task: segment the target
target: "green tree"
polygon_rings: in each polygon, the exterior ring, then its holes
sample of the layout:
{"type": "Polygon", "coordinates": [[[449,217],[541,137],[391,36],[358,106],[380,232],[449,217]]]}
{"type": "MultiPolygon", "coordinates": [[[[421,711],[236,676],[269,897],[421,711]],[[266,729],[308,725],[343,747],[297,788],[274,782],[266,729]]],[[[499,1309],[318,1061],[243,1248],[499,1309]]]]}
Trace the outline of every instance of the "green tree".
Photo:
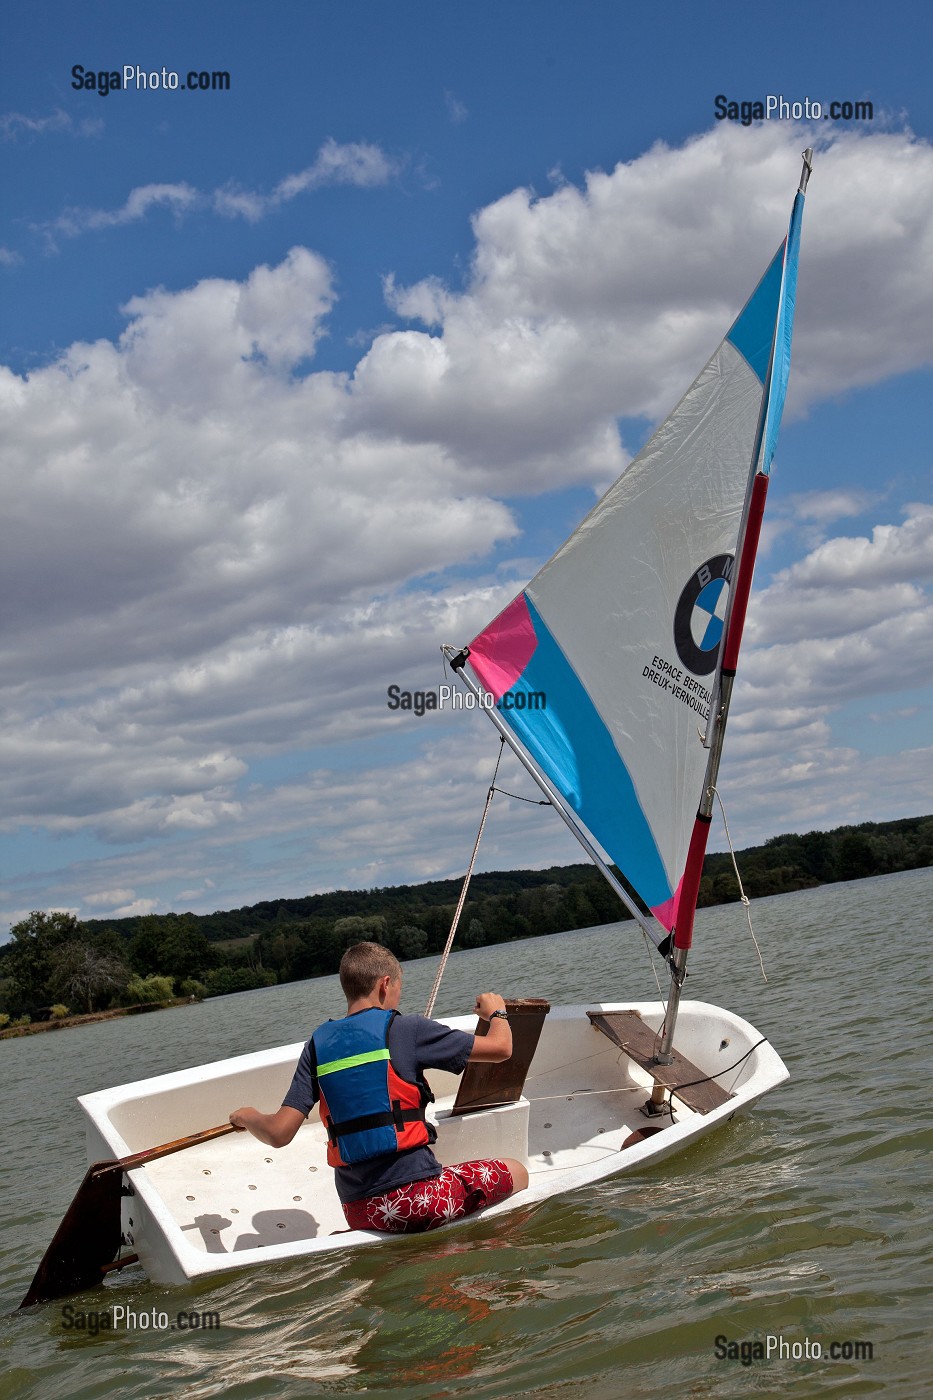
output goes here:
{"type": "Polygon", "coordinates": [[[843,837],[839,844],[836,865],[838,877],[842,880],[856,879],[866,877],[875,873],[875,862],[871,846],[866,836],[859,832],[852,832],[843,837]]]}
{"type": "Polygon", "coordinates": [[[334,933],[344,950],[363,940],[382,944],[386,943],[388,925],[385,917],[381,915],[363,916],[354,915],[338,919],[333,924],[334,933]]]}
{"type": "Polygon", "coordinates": [[[294,965],[302,950],[302,939],[292,926],[287,926],[273,933],[263,933],[258,940],[258,949],[263,965],[273,968],[282,982],[292,978],[294,965]]]}
{"type": "Polygon", "coordinates": [[[428,951],[428,941],[426,932],[417,926],[409,925],[402,925],[395,933],[393,940],[398,956],[404,960],[418,958],[426,956],[428,951]]]}
{"type": "Polygon", "coordinates": [[[54,993],[49,984],[56,956],[65,946],[79,940],[81,929],[73,913],[61,911],[35,911],[12,927],[10,943],[4,951],[4,973],[10,980],[6,996],[10,1009],[15,1012],[45,1004],[51,1000],[54,993]]]}
{"type": "Polygon", "coordinates": [[[740,897],[738,884],[733,873],[729,871],[723,871],[715,876],[713,880],[713,892],[716,903],[725,903],[737,901],[740,897]]]}
{"type": "Polygon", "coordinates": [[[153,974],[144,979],[137,976],[132,978],[124,988],[121,998],[125,1005],[156,1004],[167,1003],[173,999],[174,991],[172,977],[153,974]]]}
{"type": "Polygon", "coordinates": [[[832,882],[836,876],[833,842],[829,832],[812,831],[801,838],[804,864],[809,873],[821,882],[832,882]]]}
{"type": "Polygon", "coordinates": [[[143,977],[154,974],[171,976],[178,981],[201,975],[216,962],[216,955],[194,915],[144,915],[139,921],[139,926],[130,943],[130,959],[134,970],[143,977]]]}
{"type": "Polygon", "coordinates": [[[225,995],[235,992],[255,989],[276,984],[275,974],[271,970],[265,969],[235,968],[222,967],[211,970],[206,977],[207,996],[225,995]]]}
{"type": "Polygon", "coordinates": [[[484,946],[485,938],[485,929],[483,924],[478,918],[471,918],[465,930],[459,936],[459,941],[462,947],[468,948],[484,946]]]}

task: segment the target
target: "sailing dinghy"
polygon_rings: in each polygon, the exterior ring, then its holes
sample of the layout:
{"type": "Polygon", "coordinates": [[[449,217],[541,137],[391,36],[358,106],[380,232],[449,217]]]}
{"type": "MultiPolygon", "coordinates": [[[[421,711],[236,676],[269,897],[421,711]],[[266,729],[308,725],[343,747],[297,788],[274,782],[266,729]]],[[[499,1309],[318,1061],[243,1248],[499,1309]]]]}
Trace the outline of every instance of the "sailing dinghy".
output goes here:
{"type": "MultiPolygon", "coordinates": [[[[486,713],[611,884],[670,969],[667,1003],[602,1002],[555,1008],[534,999],[510,1003],[515,1053],[504,1066],[469,1065],[462,1077],[431,1071],[442,1163],[486,1156],[518,1157],[529,1166],[530,1189],[484,1212],[491,1216],[663,1159],[712,1131],[788,1077],[778,1053],[751,1025],[727,1010],[681,997],[728,713],[768,481],[788,379],[802,211],[812,152],[808,151],[786,238],[720,346],[669,417],[570,538],[527,586],[467,647],[443,649],[465,686],[496,703],[486,713]]],[[[137,1257],[160,1284],[390,1239],[390,1235],[347,1230],[325,1159],[326,1138],[316,1108],[288,1147],[273,1151],[247,1133],[197,1132],[247,1102],[273,1111],[281,1102],[303,1046],[294,1044],[83,1096],[89,1159],[88,1190],[110,1180],[108,1240],[91,1247],[80,1191],[24,1302],[62,1295],[137,1257]],[[85,1231],[66,1228],[74,1214],[85,1231]]],[[[446,1023],[472,1031],[472,1017],[446,1023]]]]}

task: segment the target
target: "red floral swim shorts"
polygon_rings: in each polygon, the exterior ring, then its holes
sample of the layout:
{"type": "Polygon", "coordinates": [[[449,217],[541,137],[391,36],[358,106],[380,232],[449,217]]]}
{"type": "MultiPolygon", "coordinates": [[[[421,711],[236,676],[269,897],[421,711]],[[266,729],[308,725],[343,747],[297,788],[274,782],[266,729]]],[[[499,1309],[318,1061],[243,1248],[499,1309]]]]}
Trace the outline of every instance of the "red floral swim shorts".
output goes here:
{"type": "Polygon", "coordinates": [[[349,1226],[354,1229],[371,1229],[394,1233],[413,1233],[433,1229],[505,1199],[513,1190],[513,1179],[504,1161],[495,1159],[468,1161],[445,1168],[439,1176],[415,1182],[382,1195],[344,1204],[343,1211],[349,1226]]]}

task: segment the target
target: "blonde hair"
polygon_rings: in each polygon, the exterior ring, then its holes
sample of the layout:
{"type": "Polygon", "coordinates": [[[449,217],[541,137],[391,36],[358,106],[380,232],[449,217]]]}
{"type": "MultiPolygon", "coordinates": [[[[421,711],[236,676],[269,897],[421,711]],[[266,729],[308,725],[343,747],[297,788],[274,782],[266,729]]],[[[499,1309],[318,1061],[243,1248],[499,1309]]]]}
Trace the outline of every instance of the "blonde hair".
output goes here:
{"type": "Polygon", "coordinates": [[[349,1003],[369,994],[382,977],[388,976],[394,981],[401,978],[401,967],[396,957],[384,946],[371,942],[361,942],[349,948],[342,957],[339,969],[339,976],[342,989],[349,1003]]]}

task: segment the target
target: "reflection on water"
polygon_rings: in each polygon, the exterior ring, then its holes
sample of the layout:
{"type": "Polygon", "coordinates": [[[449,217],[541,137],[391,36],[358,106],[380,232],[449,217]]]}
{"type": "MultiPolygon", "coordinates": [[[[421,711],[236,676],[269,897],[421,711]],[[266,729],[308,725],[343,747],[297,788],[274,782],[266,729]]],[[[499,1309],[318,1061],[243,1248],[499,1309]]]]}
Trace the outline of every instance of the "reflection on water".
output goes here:
{"type": "MultiPolygon", "coordinates": [[[[55,1304],[2,1319],[4,1395],[94,1398],[113,1389],[123,1397],[305,1397],[341,1393],[381,1396],[560,1397],[585,1388],[588,1400],[696,1395],[852,1396],[884,1388],[886,1398],[913,1400],[925,1390],[923,1273],[931,1207],[917,1188],[930,1152],[914,1077],[930,1053],[930,971],[915,955],[933,909],[933,870],[759,900],[752,909],[770,980],[762,984],[740,906],[700,911],[687,994],[737,1010],[772,1040],[793,1074],[754,1111],[662,1165],[498,1218],[467,1222],[449,1236],[405,1237],[335,1258],[291,1261],[166,1290],[132,1267],[81,1300],[83,1307],[220,1311],[218,1331],[114,1331],[91,1338],[66,1329],[55,1304]],[[714,1338],[755,1339],[771,1333],[793,1340],[867,1339],[875,1348],[874,1362],[788,1362],[750,1369],[716,1358],[714,1338]]],[[[6,1217],[1,1250],[8,1312],[15,1307],[84,1169],[83,1125],[76,1094],[276,1044],[299,1042],[341,1003],[335,977],[1,1045],[7,1106],[2,1185],[6,1217]]],[[[454,954],[441,990],[438,1014],[465,1013],[481,988],[566,1002],[657,994],[641,941],[630,924],[454,954]]],[[[243,1222],[242,1249],[314,1225],[266,1210],[243,1222]]],[[[404,1008],[422,1011],[436,964],[428,960],[406,965],[404,1008]]],[[[193,1222],[207,1250],[216,1253],[229,1218],[205,1214],[193,1222]]]]}

